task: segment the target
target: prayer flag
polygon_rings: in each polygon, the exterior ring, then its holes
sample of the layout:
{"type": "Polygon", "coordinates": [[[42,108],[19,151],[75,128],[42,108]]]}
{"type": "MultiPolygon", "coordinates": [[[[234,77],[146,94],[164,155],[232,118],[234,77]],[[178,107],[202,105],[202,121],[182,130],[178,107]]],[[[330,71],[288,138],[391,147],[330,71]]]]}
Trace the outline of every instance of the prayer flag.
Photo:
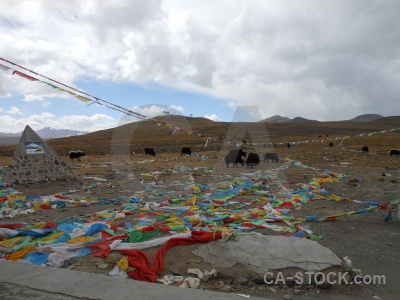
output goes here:
{"type": "Polygon", "coordinates": [[[86,102],[90,102],[91,100],[85,97],[79,95],[75,95],[76,97],[77,98],[82,101],[86,102]]]}
{"type": "Polygon", "coordinates": [[[8,67],[4,65],[0,64],[0,69],[1,69],[5,71],[7,71],[11,69],[11,68],[8,67]]]}
{"type": "Polygon", "coordinates": [[[35,78],[30,76],[18,71],[13,71],[13,75],[16,74],[27,79],[31,81],[37,81],[39,80],[35,78]]]}

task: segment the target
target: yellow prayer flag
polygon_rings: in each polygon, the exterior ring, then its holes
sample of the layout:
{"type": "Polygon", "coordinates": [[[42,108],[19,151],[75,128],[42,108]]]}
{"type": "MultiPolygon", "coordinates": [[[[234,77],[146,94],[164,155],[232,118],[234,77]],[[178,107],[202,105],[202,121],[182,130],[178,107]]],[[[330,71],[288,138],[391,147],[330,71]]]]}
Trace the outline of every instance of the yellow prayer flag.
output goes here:
{"type": "Polygon", "coordinates": [[[97,239],[93,238],[95,237],[85,236],[81,236],[74,238],[66,242],[67,244],[84,243],[91,242],[97,239]]]}
{"type": "Polygon", "coordinates": [[[122,270],[126,271],[127,270],[129,266],[128,257],[126,256],[124,257],[117,262],[118,267],[122,270]]]}
{"type": "Polygon", "coordinates": [[[12,248],[21,243],[24,241],[25,237],[21,236],[17,236],[19,237],[16,237],[2,241],[0,241],[0,246],[6,248],[12,248]]]}
{"type": "Polygon", "coordinates": [[[91,100],[85,97],[79,95],[75,95],[76,97],[77,98],[82,101],[86,102],[90,102],[91,100]]]}
{"type": "Polygon", "coordinates": [[[6,260],[8,260],[17,261],[21,259],[35,247],[32,245],[29,246],[19,251],[13,253],[6,256],[6,260]]]}

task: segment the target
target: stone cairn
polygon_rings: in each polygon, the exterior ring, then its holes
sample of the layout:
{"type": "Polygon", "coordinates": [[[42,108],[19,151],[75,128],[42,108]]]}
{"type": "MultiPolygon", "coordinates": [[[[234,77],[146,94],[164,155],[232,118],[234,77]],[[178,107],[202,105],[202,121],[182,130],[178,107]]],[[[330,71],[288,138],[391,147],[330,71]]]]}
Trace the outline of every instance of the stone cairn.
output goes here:
{"type": "Polygon", "coordinates": [[[18,144],[13,156],[13,159],[9,165],[9,168],[2,181],[15,184],[34,183],[59,180],[69,180],[75,177],[71,169],[33,130],[27,125],[18,144]]]}
{"type": "Polygon", "coordinates": [[[64,161],[58,156],[30,156],[25,156],[12,157],[13,159],[9,166],[9,170],[3,180],[3,181],[16,184],[25,183],[35,183],[44,181],[67,180],[74,178],[74,175],[72,171],[64,161]]]}

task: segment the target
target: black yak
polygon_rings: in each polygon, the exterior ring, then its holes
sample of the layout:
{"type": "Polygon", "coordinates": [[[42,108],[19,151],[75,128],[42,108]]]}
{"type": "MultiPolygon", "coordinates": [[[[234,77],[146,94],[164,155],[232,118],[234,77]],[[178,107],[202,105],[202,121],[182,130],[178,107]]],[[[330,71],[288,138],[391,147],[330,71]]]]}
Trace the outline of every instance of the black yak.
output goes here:
{"type": "Polygon", "coordinates": [[[278,153],[265,153],[264,158],[264,163],[265,161],[269,162],[269,160],[271,160],[275,162],[279,162],[279,158],[277,154],[278,153]]]}
{"type": "Polygon", "coordinates": [[[69,158],[72,159],[77,159],[79,163],[80,161],[80,157],[84,156],[86,155],[84,151],[79,151],[81,150],[77,151],[70,151],[69,154],[69,158]]]}
{"type": "Polygon", "coordinates": [[[145,155],[151,155],[155,157],[156,154],[153,148],[145,148],[145,155]]]}
{"type": "Polygon", "coordinates": [[[363,153],[368,153],[369,151],[369,150],[368,146],[363,146],[361,150],[363,153]]]}
{"type": "Polygon", "coordinates": [[[389,154],[390,156],[395,155],[397,156],[400,155],[400,150],[396,149],[391,149],[389,154]]]}
{"type": "Polygon", "coordinates": [[[260,156],[256,153],[249,153],[247,157],[246,164],[247,168],[253,168],[257,166],[260,162],[260,156]]]}
{"type": "Polygon", "coordinates": [[[243,156],[246,157],[246,152],[245,152],[241,149],[237,149],[239,150],[232,150],[226,155],[225,160],[227,167],[229,167],[229,164],[232,163],[234,168],[236,166],[238,166],[238,162],[239,163],[243,166],[244,166],[244,162],[242,158],[243,156]]]}
{"type": "Polygon", "coordinates": [[[183,147],[181,150],[181,156],[187,154],[187,155],[191,155],[191,148],[189,147],[183,147]]]}

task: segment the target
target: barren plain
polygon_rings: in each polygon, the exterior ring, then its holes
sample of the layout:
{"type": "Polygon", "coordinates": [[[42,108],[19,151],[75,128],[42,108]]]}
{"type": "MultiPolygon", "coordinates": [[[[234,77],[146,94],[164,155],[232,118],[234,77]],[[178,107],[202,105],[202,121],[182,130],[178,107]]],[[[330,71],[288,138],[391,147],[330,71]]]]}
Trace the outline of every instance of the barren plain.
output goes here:
{"type": "MultiPolygon", "coordinates": [[[[202,134],[202,137],[182,131],[172,134],[171,129],[158,126],[150,121],[134,123],[90,134],[46,141],[74,171],[75,180],[16,185],[15,189],[26,195],[41,196],[75,190],[77,197],[89,196],[96,200],[91,204],[44,210],[11,219],[0,219],[0,224],[60,220],[71,218],[90,218],[97,212],[106,210],[117,211],[121,209],[121,202],[112,200],[124,197],[140,197],[150,202],[165,201],[169,196],[185,192],[184,188],[190,183],[200,186],[221,186],[237,178],[245,177],[253,173],[263,174],[269,170],[276,170],[286,163],[290,166],[279,171],[279,179],[286,188],[300,188],[325,174],[339,174],[339,181],[323,183],[323,187],[335,199],[312,199],[289,213],[297,218],[312,216],[323,217],[343,214],[332,221],[305,223],[315,235],[322,237],[318,242],[329,248],[340,257],[349,257],[354,267],[366,275],[385,275],[385,284],[377,284],[314,286],[265,285],[250,275],[243,276],[249,281],[238,285],[237,278],[246,272],[239,266],[219,274],[200,288],[278,299],[285,295],[290,295],[295,299],[345,298],[354,299],[396,299],[400,296],[399,275],[400,224],[396,217],[398,212],[394,206],[391,219],[386,221],[388,210],[376,208],[361,214],[348,214],[369,207],[361,202],[374,202],[381,205],[399,198],[400,176],[400,159],[389,155],[389,149],[400,149],[400,131],[380,133],[380,131],[400,128],[400,117],[388,117],[373,122],[361,123],[328,122],[320,123],[280,124],[227,123],[215,122],[200,118],[188,118],[173,116],[164,119],[166,123],[202,134]],[[236,148],[238,144],[247,152],[256,152],[262,157],[265,152],[276,152],[280,158],[280,163],[262,161],[256,168],[250,169],[243,166],[227,168],[223,160],[228,150],[236,148]],[[79,162],[70,160],[67,155],[69,150],[83,150],[88,154],[79,162]],[[192,156],[180,156],[180,147],[192,147],[192,156]],[[144,147],[153,147],[157,153],[155,157],[144,155],[144,147]],[[308,141],[287,148],[286,142],[308,141]],[[366,145],[370,148],[368,153],[361,153],[361,147],[366,145]],[[205,137],[212,137],[211,142],[205,147],[205,137]],[[345,140],[333,138],[347,136],[345,140]],[[333,147],[327,146],[332,139],[333,147]]],[[[168,250],[165,259],[165,268],[161,275],[185,273],[188,268],[208,269],[212,267],[200,261],[192,253],[195,245],[173,247],[168,250]]],[[[72,259],[65,267],[80,271],[107,274],[122,257],[119,253],[113,253],[106,259],[90,256],[72,259]]],[[[15,145],[0,147],[0,166],[6,167],[11,161],[15,145]]],[[[260,195],[239,194],[234,201],[252,201],[260,195]]],[[[284,234],[264,228],[256,228],[254,232],[275,235],[284,234]]],[[[158,248],[151,248],[144,251],[152,258],[158,248]]],[[[138,215],[128,215],[124,221],[135,222],[138,215]]]]}

